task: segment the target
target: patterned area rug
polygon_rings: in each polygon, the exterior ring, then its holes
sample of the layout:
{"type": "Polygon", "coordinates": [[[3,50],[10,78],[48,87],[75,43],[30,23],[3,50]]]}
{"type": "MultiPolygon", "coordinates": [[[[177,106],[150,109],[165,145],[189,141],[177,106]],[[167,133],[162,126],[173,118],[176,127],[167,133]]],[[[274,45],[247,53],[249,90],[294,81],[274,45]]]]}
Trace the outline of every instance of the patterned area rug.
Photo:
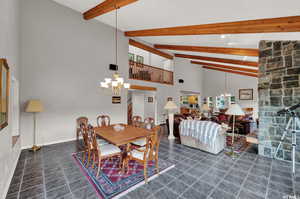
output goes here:
{"type": "MultiPolygon", "coordinates": [[[[88,179],[95,189],[100,199],[101,198],[106,199],[120,196],[136,188],[144,183],[144,179],[143,166],[137,162],[132,160],[129,163],[128,172],[121,173],[118,167],[119,162],[119,158],[104,159],[101,163],[101,169],[100,173],[98,177],[96,177],[97,167],[93,169],[90,163],[89,167],[86,167],[86,162],[83,163],[82,158],[82,152],[78,153],[74,153],[73,156],[79,166],[84,174],[88,179]]],[[[176,166],[169,162],[163,160],[159,160],[159,166],[160,174],[176,166]]],[[[155,166],[154,162],[149,161],[148,168],[148,179],[149,181],[158,176],[156,173],[155,166]]]]}

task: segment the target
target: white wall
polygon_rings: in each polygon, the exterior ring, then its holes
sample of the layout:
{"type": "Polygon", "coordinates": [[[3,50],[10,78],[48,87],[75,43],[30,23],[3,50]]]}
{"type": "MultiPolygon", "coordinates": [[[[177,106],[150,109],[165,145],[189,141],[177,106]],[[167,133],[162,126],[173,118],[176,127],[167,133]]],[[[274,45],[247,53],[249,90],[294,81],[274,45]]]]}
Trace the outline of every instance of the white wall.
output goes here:
{"type": "MultiPolygon", "coordinates": [[[[28,113],[24,113],[24,108],[28,100],[36,98],[41,100],[44,105],[45,111],[37,115],[37,121],[38,143],[43,144],[69,140],[75,138],[75,119],[80,116],[86,116],[90,119],[92,124],[96,124],[95,118],[99,114],[107,114],[111,116],[112,123],[120,122],[127,123],[127,97],[125,93],[122,94],[122,104],[112,104],[111,99],[111,92],[102,90],[99,84],[106,77],[111,77],[113,73],[107,69],[109,64],[114,62],[115,58],[114,49],[114,29],[95,20],[86,21],[82,18],[82,14],[49,0],[26,0],[21,2],[21,60],[22,66],[20,87],[21,85],[21,102],[22,108],[21,116],[22,142],[23,147],[27,147],[32,144],[33,122],[32,114],[28,113]]],[[[124,37],[123,33],[119,32],[119,46],[118,50],[119,60],[119,71],[122,76],[128,77],[128,39],[124,37]]]]}
{"type": "MultiPolygon", "coordinates": [[[[21,11],[21,28],[22,33],[21,40],[21,60],[22,64],[21,79],[21,103],[23,108],[21,115],[22,142],[23,148],[31,145],[33,128],[32,115],[24,112],[24,107],[29,99],[38,98],[44,103],[45,109],[43,113],[38,114],[37,130],[38,134],[38,143],[43,144],[69,140],[75,138],[75,120],[78,116],[85,115],[91,119],[91,123],[95,124],[96,115],[103,113],[110,114],[113,123],[120,122],[127,122],[127,95],[122,93],[122,102],[119,106],[111,104],[111,95],[100,89],[98,84],[106,77],[111,76],[112,72],[108,71],[108,66],[114,59],[113,49],[114,35],[114,29],[95,20],[87,21],[83,20],[81,14],[48,0],[27,0],[22,2],[21,11]]],[[[174,59],[174,86],[135,80],[130,80],[130,84],[134,84],[157,87],[158,122],[164,120],[163,113],[167,112],[163,109],[168,97],[172,97],[179,106],[180,90],[202,91],[202,85],[201,81],[202,69],[191,64],[186,59],[174,59]],[[178,78],[186,79],[184,84],[178,84],[178,78]]],[[[119,70],[124,77],[128,79],[128,39],[119,32],[119,70]]]]}
{"type": "MultiPolygon", "coordinates": [[[[228,92],[235,96],[236,100],[237,103],[241,105],[241,107],[246,108],[250,107],[254,108],[254,117],[257,118],[258,104],[258,94],[257,90],[258,84],[258,79],[254,77],[242,76],[242,75],[227,73],[227,86],[228,92]],[[254,93],[253,100],[239,100],[239,89],[253,89],[254,93]]],[[[208,97],[210,96],[214,97],[214,101],[215,100],[215,96],[219,96],[220,94],[224,93],[225,89],[225,73],[223,72],[210,70],[208,69],[203,69],[204,92],[204,97],[208,97]]]]}
{"type": "Polygon", "coordinates": [[[141,116],[142,118],[143,121],[144,119],[145,109],[145,105],[144,101],[145,95],[142,91],[133,91],[132,94],[132,116],[141,116]]]}
{"type": "MultiPolygon", "coordinates": [[[[160,68],[164,68],[162,69],[173,71],[173,61],[157,55],[144,50],[136,47],[134,46],[129,45],[129,52],[134,54],[136,60],[136,55],[143,56],[144,58],[144,64],[160,68]]],[[[139,41],[148,45],[151,45],[141,41],[139,41]]]]}
{"type": "MultiPolygon", "coordinates": [[[[0,21],[1,26],[0,35],[0,58],[6,58],[8,62],[10,69],[11,74],[15,76],[18,80],[19,70],[19,35],[18,37],[19,31],[19,0],[1,0],[0,7],[0,14],[1,12],[0,21]]],[[[0,195],[0,199],[4,199],[8,189],[11,177],[12,177],[14,170],[20,151],[20,139],[13,149],[12,147],[12,117],[11,106],[10,106],[9,113],[9,119],[7,127],[0,131],[0,195]]],[[[10,98],[10,104],[12,106],[12,102],[10,98]]]]}
{"type": "Polygon", "coordinates": [[[146,93],[145,91],[144,100],[144,119],[148,117],[156,118],[156,112],[155,114],[156,108],[156,97],[155,92],[153,92],[147,91],[146,93]],[[148,97],[152,97],[153,98],[153,102],[148,102],[148,97]]]}

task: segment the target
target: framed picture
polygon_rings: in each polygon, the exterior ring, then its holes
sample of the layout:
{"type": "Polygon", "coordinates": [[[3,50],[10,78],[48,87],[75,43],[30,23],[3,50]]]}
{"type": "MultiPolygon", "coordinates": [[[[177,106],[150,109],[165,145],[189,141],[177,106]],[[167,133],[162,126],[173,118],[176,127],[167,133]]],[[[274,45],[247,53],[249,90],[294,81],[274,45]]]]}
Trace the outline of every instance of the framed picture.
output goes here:
{"type": "Polygon", "coordinates": [[[135,61],[135,55],[132,53],[128,53],[129,59],[129,61],[135,61]]]}
{"type": "Polygon", "coordinates": [[[239,100],[253,100],[253,89],[239,89],[239,100]]]}
{"type": "Polygon", "coordinates": [[[8,116],[9,98],[9,68],[6,60],[4,59],[0,59],[0,100],[1,98],[0,105],[0,131],[8,125],[8,116]]]}
{"type": "Polygon", "coordinates": [[[144,57],[139,55],[136,55],[136,62],[140,64],[144,64],[144,57]]]}
{"type": "Polygon", "coordinates": [[[167,100],[168,101],[173,101],[172,97],[168,97],[167,100]]]}
{"type": "Polygon", "coordinates": [[[113,96],[112,99],[112,104],[121,104],[121,96],[113,96]]]}
{"type": "Polygon", "coordinates": [[[148,103],[153,103],[153,97],[148,97],[148,103]]]}

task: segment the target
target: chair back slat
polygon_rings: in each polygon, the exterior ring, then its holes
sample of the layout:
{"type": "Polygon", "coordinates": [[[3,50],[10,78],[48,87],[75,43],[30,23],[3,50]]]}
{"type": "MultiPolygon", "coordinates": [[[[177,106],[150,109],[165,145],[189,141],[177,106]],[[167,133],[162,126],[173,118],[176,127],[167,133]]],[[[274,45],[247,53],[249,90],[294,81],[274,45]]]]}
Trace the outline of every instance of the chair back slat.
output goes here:
{"type": "Polygon", "coordinates": [[[98,127],[107,126],[111,125],[110,124],[110,117],[107,115],[99,115],[97,118],[97,123],[98,127]]]}
{"type": "Polygon", "coordinates": [[[148,118],[145,118],[144,123],[144,128],[149,129],[147,130],[151,130],[154,126],[154,118],[150,117],[146,117],[148,118]]]}
{"type": "Polygon", "coordinates": [[[132,119],[132,125],[136,127],[140,127],[142,121],[142,117],[140,116],[133,116],[132,119]]]}
{"type": "Polygon", "coordinates": [[[80,128],[80,125],[83,124],[87,127],[88,125],[88,118],[83,116],[78,118],[77,117],[76,122],[77,128],[80,128]]]}

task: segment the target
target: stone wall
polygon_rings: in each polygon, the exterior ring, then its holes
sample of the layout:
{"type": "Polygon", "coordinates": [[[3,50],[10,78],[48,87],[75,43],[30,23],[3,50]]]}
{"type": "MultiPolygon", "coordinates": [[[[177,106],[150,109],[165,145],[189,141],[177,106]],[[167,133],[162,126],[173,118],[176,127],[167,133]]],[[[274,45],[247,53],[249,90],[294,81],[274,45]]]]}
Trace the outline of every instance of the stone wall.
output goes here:
{"type": "MultiPolygon", "coordinates": [[[[260,52],[259,55],[259,83],[258,87],[259,97],[259,119],[260,123],[259,134],[259,154],[265,156],[274,157],[274,153],[278,145],[283,132],[280,127],[284,127],[286,123],[286,118],[283,116],[277,116],[276,112],[281,109],[298,103],[300,102],[300,77],[300,41],[261,41],[259,47],[260,52]]],[[[284,141],[283,148],[279,154],[279,158],[285,160],[291,160],[291,135],[290,132],[284,141]]],[[[298,134],[296,153],[296,161],[300,162],[300,134],[298,134]]],[[[300,109],[298,109],[296,113],[300,114],[300,109]]]]}

